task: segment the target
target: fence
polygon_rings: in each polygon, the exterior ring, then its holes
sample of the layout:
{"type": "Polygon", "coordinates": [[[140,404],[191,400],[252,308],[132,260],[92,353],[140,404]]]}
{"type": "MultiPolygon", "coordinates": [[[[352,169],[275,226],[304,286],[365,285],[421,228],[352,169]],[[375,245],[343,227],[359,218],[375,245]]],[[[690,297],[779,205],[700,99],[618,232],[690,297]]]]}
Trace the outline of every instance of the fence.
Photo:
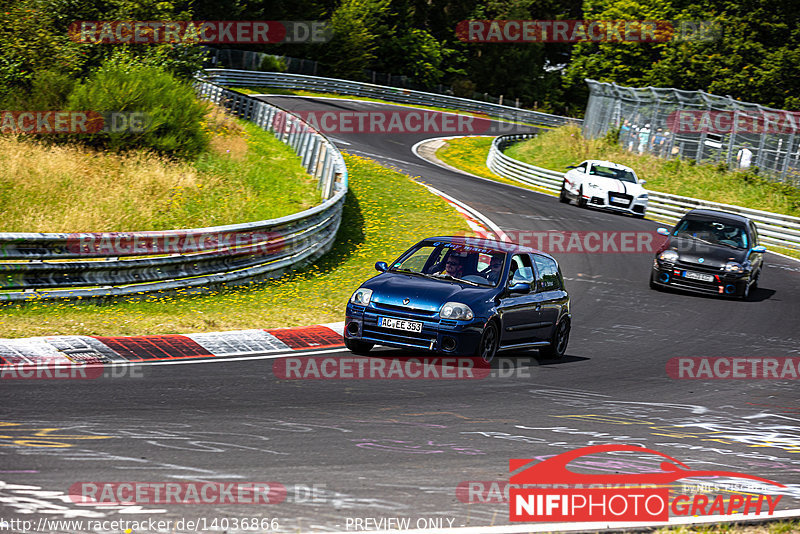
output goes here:
{"type": "MultiPolygon", "coordinates": [[[[757,223],[762,244],[800,249],[800,218],[686,197],[650,191],[647,211],[661,219],[674,223],[691,209],[703,208],[714,209],[740,214],[749,217],[757,223]]],[[[563,183],[564,173],[534,166],[506,156],[502,151],[512,144],[535,136],[535,134],[518,134],[497,137],[493,142],[487,158],[487,167],[500,176],[545,189],[554,193],[559,193],[563,183]]]]}
{"type": "Polygon", "coordinates": [[[583,124],[583,135],[589,139],[604,135],[609,129],[620,128],[619,140],[628,150],[651,153],[663,157],[679,156],[706,163],[721,163],[729,168],[742,167],[758,168],[762,174],[800,186],[800,115],[710,94],[700,91],[685,91],[667,88],[633,88],[586,80],[590,90],[590,96],[583,124]]]}
{"type": "Polygon", "coordinates": [[[335,93],[380,99],[395,102],[419,105],[441,107],[483,114],[508,120],[538,125],[559,126],[569,122],[580,124],[581,120],[571,118],[472,100],[451,96],[331,78],[318,77],[294,74],[223,69],[207,69],[205,74],[219,84],[229,86],[252,86],[297,89],[319,92],[335,93]]]}
{"type": "Polygon", "coordinates": [[[278,219],[208,228],[151,232],[82,233],[67,234],[1,233],[0,241],[0,301],[66,298],[88,298],[140,294],[158,291],[201,291],[208,286],[240,284],[252,279],[277,275],[318,258],[332,247],[340,222],[347,187],[347,171],[341,154],[329,140],[310,128],[297,117],[279,108],[226,89],[204,80],[197,80],[196,89],[200,95],[271,132],[295,150],[308,172],[316,177],[325,200],[322,204],[297,214],[278,219]]]}

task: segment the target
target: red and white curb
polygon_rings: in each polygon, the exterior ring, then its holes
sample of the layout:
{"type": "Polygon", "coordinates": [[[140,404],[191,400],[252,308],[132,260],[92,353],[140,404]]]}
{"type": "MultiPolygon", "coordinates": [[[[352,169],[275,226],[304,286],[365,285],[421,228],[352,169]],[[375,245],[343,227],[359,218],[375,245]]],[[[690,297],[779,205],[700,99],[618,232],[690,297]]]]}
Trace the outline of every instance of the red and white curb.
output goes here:
{"type": "Polygon", "coordinates": [[[251,356],[294,351],[342,347],[344,323],[331,323],[304,327],[262,330],[263,329],[187,334],[136,336],[55,336],[13,339],[0,339],[0,366],[52,365],[140,363],[242,356],[251,356]]]}

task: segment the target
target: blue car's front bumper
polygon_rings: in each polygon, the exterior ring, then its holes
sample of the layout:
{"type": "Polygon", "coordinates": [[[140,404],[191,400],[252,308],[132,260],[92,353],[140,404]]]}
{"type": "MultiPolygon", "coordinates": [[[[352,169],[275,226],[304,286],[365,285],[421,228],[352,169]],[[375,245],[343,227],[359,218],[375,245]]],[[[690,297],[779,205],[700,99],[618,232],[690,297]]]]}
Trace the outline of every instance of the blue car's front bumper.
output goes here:
{"type": "Polygon", "coordinates": [[[365,342],[414,350],[423,350],[450,355],[465,356],[474,355],[483,332],[485,319],[474,319],[470,321],[461,321],[440,319],[438,312],[425,312],[417,310],[404,310],[397,307],[382,307],[371,304],[366,307],[348,303],[347,307],[344,334],[346,338],[358,339],[365,342]],[[413,332],[382,327],[378,323],[380,317],[409,320],[423,323],[421,332],[413,332]]]}

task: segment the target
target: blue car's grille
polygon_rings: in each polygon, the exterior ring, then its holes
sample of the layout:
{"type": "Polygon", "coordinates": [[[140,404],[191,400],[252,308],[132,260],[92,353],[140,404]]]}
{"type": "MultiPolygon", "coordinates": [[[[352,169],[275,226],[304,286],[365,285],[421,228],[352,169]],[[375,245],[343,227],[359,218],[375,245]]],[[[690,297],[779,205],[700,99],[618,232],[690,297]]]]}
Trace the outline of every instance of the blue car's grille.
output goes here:
{"type": "Polygon", "coordinates": [[[382,303],[373,302],[371,307],[380,312],[388,312],[391,316],[405,318],[420,320],[428,320],[438,315],[438,311],[432,311],[416,309],[400,306],[382,303]]]}
{"type": "Polygon", "coordinates": [[[363,338],[372,338],[390,342],[402,343],[422,348],[429,348],[431,339],[436,336],[433,334],[419,333],[395,330],[379,327],[375,324],[363,324],[363,338]]]}

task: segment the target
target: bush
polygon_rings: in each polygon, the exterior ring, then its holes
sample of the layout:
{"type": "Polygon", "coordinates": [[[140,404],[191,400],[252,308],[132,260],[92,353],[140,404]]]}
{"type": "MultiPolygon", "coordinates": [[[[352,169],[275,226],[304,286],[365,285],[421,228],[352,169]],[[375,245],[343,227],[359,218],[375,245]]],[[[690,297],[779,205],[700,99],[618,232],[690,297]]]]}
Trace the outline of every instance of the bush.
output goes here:
{"type": "Polygon", "coordinates": [[[69,98],[68,109],[76,111],[139,113],[146,117],[145,127],[130,131],[119,131],[83,135],[83,141],[97,148],[119,151],[141,148],[154,150],[165,155],[186,158],[194,157],[208,146],[209,138],[201,123],[208,106],[197,99],[191,86],[178,80],[161,67],[144,64],[130,58],[115,56],[106,62],[83,83],[76,86],[69,98]]]}
{"type": "Polygon", "coordinates": [[[9,92],[5,99],[0,103],[3,109],[18,110],[33,110],[37,111],[54,110],[62,110],[66,104],[75,82],[74,77],[65,73],[49,70],[37,71],[33,76],[29,90],[18,88],[9,92]]]}
{"type": "Polygon", "coordinates": [[[287,67],[282,57],[267,54],[263,58],[260,64],[259,70],[265,72],[280,72],[282,73],[287,71],[287,67]]]}

